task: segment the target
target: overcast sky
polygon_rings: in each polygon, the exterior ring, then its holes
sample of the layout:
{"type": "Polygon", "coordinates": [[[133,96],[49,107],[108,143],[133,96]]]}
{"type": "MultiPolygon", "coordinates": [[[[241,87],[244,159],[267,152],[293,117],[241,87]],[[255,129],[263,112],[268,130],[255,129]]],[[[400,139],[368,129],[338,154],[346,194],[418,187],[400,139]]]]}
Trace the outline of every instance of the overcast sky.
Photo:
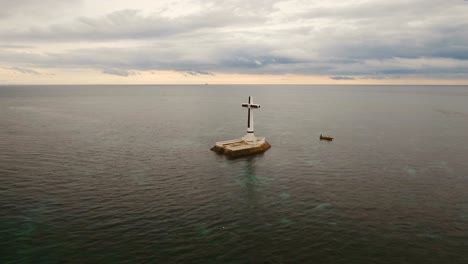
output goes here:
{"type": "Polygon", "coordinates": [[[468,83],[468,0],[344,0],[340,1],[290,0],[176,0],[172,1],[134,0],[96,1],[88,0],[0,0],[0,83],[252,83],[468,83]]]}

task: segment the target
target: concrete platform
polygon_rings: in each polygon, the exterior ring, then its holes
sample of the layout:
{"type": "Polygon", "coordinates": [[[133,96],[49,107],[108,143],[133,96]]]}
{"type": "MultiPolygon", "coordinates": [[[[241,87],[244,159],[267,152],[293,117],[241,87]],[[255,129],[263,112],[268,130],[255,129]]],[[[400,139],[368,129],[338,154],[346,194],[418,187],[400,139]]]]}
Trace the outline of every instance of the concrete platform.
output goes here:
{"type": "Polygon", "coordinates": [[[247,141],[243,139],[236,139],[224,141],[216,142],[215,146],[210,149],[219,154],[225,155],[231,158],[234,158],[244,156],[251,155],[264,152],[270,148],[271,146],[264,138],[256,137],[256,140],[251,141],[247,141]]]}

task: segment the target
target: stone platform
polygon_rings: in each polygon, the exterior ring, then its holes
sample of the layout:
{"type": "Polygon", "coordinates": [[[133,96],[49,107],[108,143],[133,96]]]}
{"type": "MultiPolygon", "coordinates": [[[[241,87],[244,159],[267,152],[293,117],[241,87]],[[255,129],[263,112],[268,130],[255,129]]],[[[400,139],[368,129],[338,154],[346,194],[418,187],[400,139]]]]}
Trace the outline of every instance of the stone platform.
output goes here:
{"type": "Polygon", "coordinates": [[[244,139],[236,139],[224,141],[216,142],[215,146],[210,149],[219,154],[223,154],[231,158],[234,158],[249,155],[260,153],[264,152],[270,148],[271,146],[264,138],[256,137],[256,140],[252,141],[247,141],[244,139]]]}

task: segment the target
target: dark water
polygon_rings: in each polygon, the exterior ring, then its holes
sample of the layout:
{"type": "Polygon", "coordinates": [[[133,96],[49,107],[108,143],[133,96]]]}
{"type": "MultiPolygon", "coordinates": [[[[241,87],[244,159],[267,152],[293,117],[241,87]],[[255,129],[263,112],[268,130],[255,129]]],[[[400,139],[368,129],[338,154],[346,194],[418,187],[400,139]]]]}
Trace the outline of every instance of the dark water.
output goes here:
{"type": "Polygon", "coordinates": [[[416,86],[153,86],[2,86],[0,92],[0,263],[378,263],[468,263],[468,87],[416,86]],[[251,94],[262,107],[256,114],[256,135],[267,137],[273,147],[263,155],[232,160],[219,156],[208,150],[216,141],[240,137],[245,133],[246,113],[240,106],[251,94]],[[317,140],[320,133],[333,135],[337,139],[330,143],[317,140]]]}

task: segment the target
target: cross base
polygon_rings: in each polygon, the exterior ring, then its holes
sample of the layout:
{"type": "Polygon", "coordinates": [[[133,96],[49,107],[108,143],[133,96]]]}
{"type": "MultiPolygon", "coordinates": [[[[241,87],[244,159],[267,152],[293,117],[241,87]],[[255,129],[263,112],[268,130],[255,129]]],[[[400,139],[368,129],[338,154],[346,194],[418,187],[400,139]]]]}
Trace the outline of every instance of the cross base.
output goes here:
{"type": "Polygon", "coordinates": [[[258,138],[253,134],[255,133],[247,133],[243,138],[242,136],[242,141],[243,139],[246,143],[251,144],[257,144],[258,138]]]}

